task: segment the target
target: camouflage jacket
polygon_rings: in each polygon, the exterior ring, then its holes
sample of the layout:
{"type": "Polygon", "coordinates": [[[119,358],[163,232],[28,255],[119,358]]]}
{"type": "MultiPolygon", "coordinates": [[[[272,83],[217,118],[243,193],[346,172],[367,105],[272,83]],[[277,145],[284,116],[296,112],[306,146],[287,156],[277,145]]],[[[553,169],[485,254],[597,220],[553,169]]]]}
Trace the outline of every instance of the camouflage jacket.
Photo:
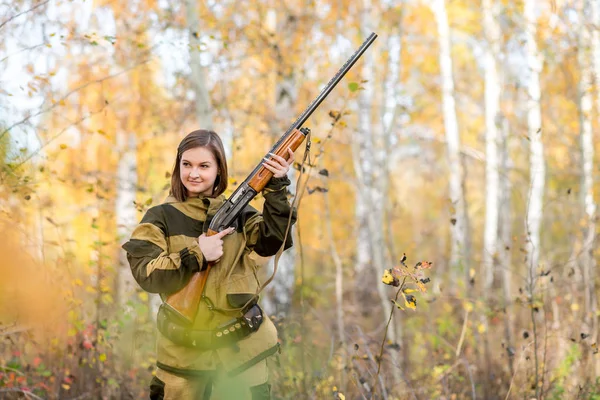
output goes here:
{"type": "MultiPolygon", "coordinates": [[[[162,298],[178,291],[186,285],[193,273],[198,272],[205,261],[196,239],[208,229],[212,218],[226,198],[222,195],[216,198],[188,198],[184,203],[170,197],[162,204],[148,209],[142,220],[132,233],[130,240],[123,245],[134,277],[143,290],[153,293],[160,293],[162,298]]],[[[252,251],[264,257],[274,255],[282,245],[290,211],[286,188],[290,183],[288,177],[271,179],[263,192],[265,201],[262,214],[248,204],[235,222],[235,232],[224,237],[223,256],[210,272],[205,289],[205,301],[200,303],[193,329],[211,331],[226,322],[242,315],[241,311],[230,304],[229,299],[237,294],[246,297],[257,292],[260,285],[255,261],[249,256],[252,251]]],[[[266,315],[260,329],[238,342],[238,347],[203,351],[177,345],[158,332],[157,363],[160,368],[182,376],[193,376],[221,369],[229,373],[240,372],[278,351],[277,329],[266,315]]],[[[292,246],[291,228],[284,245],[286,249],[292,246]]],[[[294,212],[291,221],[295,223],[296,217],[294,212]]]]}

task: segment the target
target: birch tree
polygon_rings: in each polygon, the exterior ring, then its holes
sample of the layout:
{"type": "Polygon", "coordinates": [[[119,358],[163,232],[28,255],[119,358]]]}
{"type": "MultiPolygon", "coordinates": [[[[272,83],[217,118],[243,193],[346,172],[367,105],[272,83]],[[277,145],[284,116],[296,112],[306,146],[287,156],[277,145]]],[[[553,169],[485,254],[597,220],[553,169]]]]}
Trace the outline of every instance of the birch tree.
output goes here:
{"type": "Polygon", "coordinates": [[[451,50],[450,31],[447,14],[445,0],[432,0],[431,5],[436,20],[439,44],[439,59],[441,74],[443,116],[446,140],[449,169],[449,195],[452,206],[451,227],[451,249],[449,266],[453,281],[456,281],[458,270],[469,271],[468,225],[467,207],[464,189],[464,171],[460,154],[460,137],[457,116],[451,50]]]}
{"type": "MultiPolygon", "coordinates": [[[[597,311],[595,284],[595,265],[594,250],[596,230],[595,218],[596,206],[593,193],[594,179],[594,145],[592,125],[592,87],[593,75],[591,46],[596,52],[598,43],[591,42],[588,19],[586,15],[587,5],[593,6],[592,11],[592,17],[598,17],[597,1],[582,1],[579,15],[581,20],[579,24],[578,57],[578,63],[581,75],[579,82],[579,110],[581,157],[581,186],[580,199],[583,212],[583,238],[581,252],[581,264],[584,289],[585,323],[592,331],[595,338],[597,334],[597,322],[596,309],[597,311]]],[[[596,42],[598,38],[596,33],[596,42]]]]}
{"type": "MultiPolygon", "coordinates": [[[[189,41],[189,52],[191,73],[190,80],[195,97],[194,100],[196,123],[198,124],[198,129],[213,129],[212,109],[209,92],[206,81],[206,73],[202,65],[201,58],[201,34],[199,13],[197,7],[198,2],[195,0],[185,0],[187,26],[189,41]]],[[[232,145],[232,141],[222,137],[224,147],[228,153],[227,156],[230,156],[232,145]]]]}
{"type": "MultiPolygon", "coordinates": [[[[358,98],[358,126],[353,143],[354,166],[356,177],[356,250],[357,263],[356,270],[358,277],[372,276],[376,284],[378,298],[382,308],[382,317],[386,322],[392,309],[386,287],[380,283],[380,274],[383,269],[391,267],[385,257],[386,250],[384,237],[385,227],[385,209],[387,202],[387,186],[386,141],[381,120],[373,118],[373,110],[379,106],[375,98],[376,70],[374,51],[368,51],[362,57],[361,77],[364,84],[358,98]]],[[[361,35],[366,38],[373,30],[373,26],[377,25],[376,10],[370,0],[365,0],[362,5],[362,14],[361,35]]],[[[399,368],[400,361],[398,352],[391,352],[393,378],[397,384],[401,379],[399,368]]],[[[388,331],[388,339],[394,343],[398,342],[395,324],[390,324],[388,331]]]]}
{"type": "Polygon", "coordinates": [[[485,50],[485,115],[486,137],[486,205],[484,239],[482,262],[483,292],[489,295],[493,282],[495,261],[498,244],[498,213],[499,191],[498,146],[498,130],[497,123],[500,111],[500,86],[497,63],[500,30],[496,18],[493,0],[483,0],[482,4],[483,12],[483,26],[487,43],[485,50]]]}
{"type": "MultiPolygon", "coordinates": [[[[598,306],[597,291],[595,282],[596,278],[596,266],[594,263],[595,258],[592,252],[596,244],[594,237],[595,226],[594,223],[597,217],[597,206],[593,194],[593,186],[587,187],[589,194],[586,198],[590,205],[586,204],[586,211],[589,219],[587,243],[590,253],[590,271],[592,271],[592,276],[589,282],[590,286],[588,290],[593,294],[591,299],[592,303],[593,333],[597,339],[600,332],[599,331],[599,322],[596,311],[598,306]]],[[[600,112],[600,33],[599,29],[600,23],[600,0],[589,0],[591,11],[590,13],[592,22],[591,43],[593,76],[595,77],[596,89],[595,93],[596,107],[597,111],[600,112]]],[[[590,167],[594,165],[593,160],[595,156],[593,146],[586,145],[591,153],[587,155],[591,158],[588,160],[590,167]]],[[[597,375],[600,370],[599,361],[595,365],[597,375]]],[[[589,139],[593,143],[593,132],[589,139]]],[[[593,183],[593,175],[589,177],[593,183]]]]}
{"type": "MultiPolygon", "coordinates": [[[[297,23],[295,19],[287,18],[283,15],[278,15],[278,10],[271,8],[267,14],[267,28],[273,35],[277,34],[281,42],[276,48],[278,52],[277,56],[276,80],[274,98],[275,119],[271,122],[271,128],[274,137],[278,137],[289,127],[295,116],[294,112],[297,99],[297,94],[294,65],[287,62],[286,54],[282,54],[286,49],[290,49],[297,23]]],[[[273,315],[286,315],[291,307],[294,282],[295,278],[296,245],[282,253],[277,266],[277,272],[263,300],[266,312],[273,315]]],[[[292,195],[296,195],[296,170],[292,168],[288,174],[291,184],[288,188],[292,195]]],[[[274,271],[274,256],[268,262],[268,271],[274,271]]],[[[292,227],[292,236],[294,236],[296,228],[292,227]]]]}
{"type": "MultiPolygon", "coordinates": [[[[497,64],[498,50],[500,29],[496,21],[494,0],[483,0],[482,4],[483,22],[483,29],[487,44],[484,51],[484,71],[485,91],[484,95],[485,105],[486,148],[485,221],[481,272],[483,295],[489,302],[493,283],[498,240],[499,173],[498,156],[498,132],[497,125],[500,109],[500,85],[497,64]]],[[[488,319],[486,313],[481,313],[480,318],[485,330],[482,334],[484,345],[484,353],[488,371],[491,366],[491,357],[490,353],[488,319]]]]}
{"type": "Polygon", "coordinates": [[[532,288],[535,283],[535,272],[539,262],[540,250],[540,232],[542,217],[543,198],[545,182],[545,172],[544,149],[542,139],[542,127],[540,98],[541,94],[540,83],[540,77],[542,62],[536,41],[537,21],[535,0],[525,0],[524,7],[526,57],[528,72],[526,108],[527,112],[527,127],[530,144],[530,189],[528,199],[526,219],[527,250],[528,284],[532,288]]]}
{"type": "MultiPolygon", "coordinates": [[[[137,181],[137,168],[136,145],[135,135],[121,131],[117,135],[116,141],[118,154],[120,155],[117,168],[117,180],[115,208],[115,213],[117,232],[120,241],[128,237],[137,223],[137,215],[135,206],[137,181]]],[[[119,266],[118,271],[116,296],[119,303],[124,307],[133,290],[137,285],[130,270],[125,251],[119,251],[119,266]]]]}

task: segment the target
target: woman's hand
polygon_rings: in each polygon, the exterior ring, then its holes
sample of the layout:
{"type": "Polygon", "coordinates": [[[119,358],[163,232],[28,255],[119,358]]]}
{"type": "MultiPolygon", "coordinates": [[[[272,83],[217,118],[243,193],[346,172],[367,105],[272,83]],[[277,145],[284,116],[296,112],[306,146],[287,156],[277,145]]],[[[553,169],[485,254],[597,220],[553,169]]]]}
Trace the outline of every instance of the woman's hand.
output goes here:
{"type": "Polygon", "coordinates": [[[277,178],[281,178],[286,176],[294,160],[294,153],[288,146],[287,150],[289,155],[287,160],[280,156],[270,153],[269,154],[271,158],[264,158],[264,162],[262,164],[265,168],[273,173],[273,177],[277,178]]]}
{"type": "Polygon", "coordinates": [[[231,227],[211,236],[207,236],[203,233],[198,239],[198,243],[201,251],[206,261],[210,262],[219,260],[223,253],[223,242],[222,238],[227,235],[234,232],[235,228],[231,227]]]}

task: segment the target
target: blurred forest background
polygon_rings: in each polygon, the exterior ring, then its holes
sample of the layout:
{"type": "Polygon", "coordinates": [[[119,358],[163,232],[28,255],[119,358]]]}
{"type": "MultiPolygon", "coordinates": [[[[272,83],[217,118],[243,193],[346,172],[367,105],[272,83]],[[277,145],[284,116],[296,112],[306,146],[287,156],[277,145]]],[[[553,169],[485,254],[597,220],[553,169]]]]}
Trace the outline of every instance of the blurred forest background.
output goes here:
{"type": "MultiPolygon", "coordinates": [[[[600,117],[600,0],[223,0],[215,1],[1,0],[0,13],[0,398],[91,399],[144,399],[154,368],[155,315],[158,299],[136,287],[120,248],[147,208],[165,200],[177,144],[185,134],[201,127],[215,129],[225,141],[231,173],[230,194],[372,30],[380,36],[306,124],[313,132],[310,162],[290,173],[300,203],[295,245],[281,260],[276,279],[263,296],[263,303],[278,325],[283,350],[270,369],[275,399],[532,399],[599,399],[597,234],[598,162],[600,117]],[[413,284],[393,288],[382,283],[399,278],[413,284]],[[430,270],[412,270],[418,261],[432,262],[430,270]]],[[[266,277],[273,261],[261,259],[266,277]]],[[[261,195],[252,204],[261,209],[261,195]]]]}

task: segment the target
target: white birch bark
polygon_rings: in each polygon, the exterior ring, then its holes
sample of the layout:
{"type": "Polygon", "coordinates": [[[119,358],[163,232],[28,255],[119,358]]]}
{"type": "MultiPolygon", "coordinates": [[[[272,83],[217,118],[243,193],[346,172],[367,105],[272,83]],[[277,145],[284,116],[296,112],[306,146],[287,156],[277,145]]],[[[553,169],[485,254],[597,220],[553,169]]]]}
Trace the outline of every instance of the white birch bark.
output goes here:
{"type": "Polygon", "coordinates": [[[468,231],[467,208],[464,190],[464,173],[460,153],[460,138],[457,118],[451,49],[450,32],[446,8],[445,0],[432,0],[432,7],[437,25],[440,49],[439,58],[442,82],[444,127],[446,137],[449,168],[449,194],[453,209],[451,232],[451,250],[449,267],[452,277],[456,280],[458,271],[462,269],[466,273],[468,273],[469,254],[468,243],[468,231]]]}
{"type": "MultiPolygon", "coordinates": [[[[373,51],[367,51],[361,59],[363,66],[361,73],[364,84],[358,98],[358,130],[355,134],[354,147],[353,145],[355,170],[357,181],[356,204],[357,236],[357,277],[371,275],[374,279],[383,314],[382,319],[386,322],[392,309],[389,295],[386,286],[381,283],[381,276],[384,270],[391,267],[386,261],[385,256],[386,251],[384,236],[385,225],[384,220],[384,212],[387,195],[387,184],[386,143],[382,125],[372,117],[373,109],[378,106],[375,100],[375,60],[373,51]]],[[[363,24],[360,29],[364,38],[372,32],[371,24],[376,25],[374,7],[369,0],[364,0],[363,5],[363,24]]],[[[399,357],[398,352],[391,352],[393,380],[398,383],[401,381],[399,357]]],[[[397,343],[397,335],[394,323],[389,325],[387,340],[397,343]]]]}
{"type": "Polygon", "coordinates": [[[495,17],[493,0],[483,0],[483,26],[487,42],[485,49],[485,96],[486,154],[486,207],[482,264],[483,269],[482,273],[484,293],[488,294],[493,284],[495,263],[498,243],[499,178],[498,157],[498,128],[497,121],[499,120],[501,87],[498,73],[497,62],[499,47],[500,30],[495,17]]]}
{"type": "MultiPolygon", "coordinates": [[[[262,303],[267,314],[282,316],[286,315],[291,307],[295,277],[296,245],[282,253],[278,263],[277,272],[264,297],[262,303]]],[[[274,139],[278,139],[289,127],[295,118],[295,106],[297,99],[297,92],[293,68],[289,74],[275,74],[278,76],[275,89],[274,104],[276,120],[271,124],[274,139]]],[[[280,48],[290,48],[293,30],[291,26],[283,24],[294,24],[283,18],[278,18],[276,9],[270,9],[267,15],[268,29],[277,34],[283,42],[280,48]]],[[[292,195],[296,195],[296,181],[297,177],[296,170],[291,168],[288,174],[291,184],[288,188],[292,195]]],[[[274,258],[270,258],[267,269],[271,274],[274,267],[274,258]]],[[[286,71],[288,65],[278,65],[280,71],[286,71]]],[[[291,227],[292,237],[295,237],[295,227],[291,227]]],[[[280,61],[285,62],[285,57],[280,61]]]]}
{"type": "MultiPolygon", "coordinates": [[[[209,92],[206,82],[206,73],[201,62],[201,36],[199,14],[196,0],[185,0],[187,25],[189,41],[189,52],[191,72],[190,80],[195,97],[195,105],[196,121],[198,125],[198,129],[213,129],[212,109],[209,92]]],[[[231,149],[232,145],[231,141],[227,142],[227,138],[223,137],[222,138],[225,149],[231,149]]]]}
{"type": "MultiPolygon", "coordinates": [[[[119,240],[123,241],[130,235],[137,223],[137,218],[136,209],[134,205],[136,198],[137,174],[137,169],[136,146],[135,135],[131,133],[119,132],[117,135],[117,151],[120,156],[117,168],[117,189],[115,206],[115,210],[117,229],[117,233],[119,240]]],[[[131,298],[132,294],[137,286],[132,274],[127,260],[125,251],[119,251],[119,262],[117,290],[116,292],[119,304],[127,310],[131,310],[126,305],[131,298]]]]}
{"type": "MultiPolygon", "coordinates": [[[[383,201],[383,220],[385,225],[382,229],[383,235],[388,237],[382,237],[382,244],[385,248],[385,264],[391,266],[398,262],[393,246],[393,232],[390,211],[392,207],[392,196],[389,192],[389,182],[394,171],[390,169],[390,162],[393,158],[394,144],[392,140],[393,135],[392,129],[403,129],[397,126],[400,100],[400,77],[402,42],[402,27],[400,22],[395,30],[390,33],[387,44],[388,54],[388,64],[387,73],[383,82],[383,91],[381,121],[383,140],[383,158],[380,166],[385,175],[382,179],[380,192],[384,194],[383,201]]],[[[405,349],[403,341],[403,316],[401,312],[394,316],[393,324],[396,338],[395,342],[401,349],[405,349]]],[[[402,366],[406,365],[408,359],[403,357],[402,366]]],[[[405,370],[398,365],[393,368],[405,370]]]]}
{"type": "MultiPolygon", "coordinates": [[[[596,107],[600,112],[600,15],[600,0],[590,0],[592,25],[591,44],[593,57],[592,62],[593,69],[596,82],[596,91],[595,93],[596,107]]],[[[589,282],[590,286],[588,290],[592,293],[592,315],[594,319],[593,324],[593,333],[597,340],[599,332],[599,317],[595,316],[597,313],[598,305],[597,290],[595,282],[596,278],[596,264],[591,264],[592,278],[589,282]]],[[[590,191],[589,204],[586,204],[586,210],[589,210],[590,222],[588,239],[587,244],[591,252],[597,243],[594,240],[594,232],[596,227],[593,223],[596,217],[597,207],[596,202],[593,197],[593,193],[590,191]]],[[[587,145],[592,151],[589,162],[593,167],[593,158],[596,156],[593,152],[594,146],[587,145]]],[[[600,360],[596,359],[595,368],[596,376],[600,371],[600,360]]],[[[594,254],[590,254],[592,263],[595,259],[594,254]]],[[[594,141],[593,132],[589,140],[594,141]]],[[[593,180],[593,175],[589,177],[593,180]]]]}
{"type": "Polygon", "coordinates": [[[343,305],[343,264],[336,246],[331,219],[331,208],[329,204],[330,200],[329,194],[325,193],[324,199],[325,221],[327,232],[329,239],[329,248],[331,256],[335,266],[335,287],[336,309],[336,320],[338,335],[338,339],[344,349],[345,345],[345,329],[343,305]]]}
{"type": "MultiPolygon", "coordinates": [[[[595,232],[596,228],[595,223],[596,206],[593,193],[594,178],[593,174],[594,166],[594,146],[592,126],[592,79],[593,75],[592,66],[592,54],[589,47],[594,47],[594,43],[592,43],[589,28],[589,22],[586,14],[585,1],[580,11],[578,55],[578,62],[581,75],[579,83],[579,107],[581,151],[581,202],[583,213],[583,243],[581,255],[581,264],[585,286],[584,295],[584,301],[586,314],[585,323],[596,333],[597,326],[595,284],[595,263],[594,254],[595,232]]],[[[599,10],[592,10],[592,15],[599,10]]]]}
{"type": "Polygon", "coordinates": [[[526,56],[528,69],[527,98],[527,117],[528,135],[530,143],[530,191],[528,201],[526,221],[527,247],[527,262],[529,270],[528,284],[533,288],[540,255],[540,232],[542,217],[543,198],[545,182],[545,170],[544,151],[542,139],[542,129],[540,95],[540,76],[542,65],[541,55],[538,50],[536,40],[537,21],[536,14],[536,0],[525,0],[524,7],[526,50],[526,56]]]}
{"type": "Polygon", "coordinates": [[[515,372],[513,364],[514,358],[511,354],[515,354],[514,341],[514,314],[513,307],[511,263],[512,231],[512,210],[511,197],[512,185],[510,179],[510,171],[509,140],[510,135],[508,121],[503,118],[502,125],[502,137],[500,149],[500,169],[501,171],[499,183],[500,188],[499,211],[499,230],[498,263],[501,273],[503,300],[504,307],[506,311],[505,328],[505,332],[506,348],[509,354],[508,358],[511,375],[515,372]]]}

